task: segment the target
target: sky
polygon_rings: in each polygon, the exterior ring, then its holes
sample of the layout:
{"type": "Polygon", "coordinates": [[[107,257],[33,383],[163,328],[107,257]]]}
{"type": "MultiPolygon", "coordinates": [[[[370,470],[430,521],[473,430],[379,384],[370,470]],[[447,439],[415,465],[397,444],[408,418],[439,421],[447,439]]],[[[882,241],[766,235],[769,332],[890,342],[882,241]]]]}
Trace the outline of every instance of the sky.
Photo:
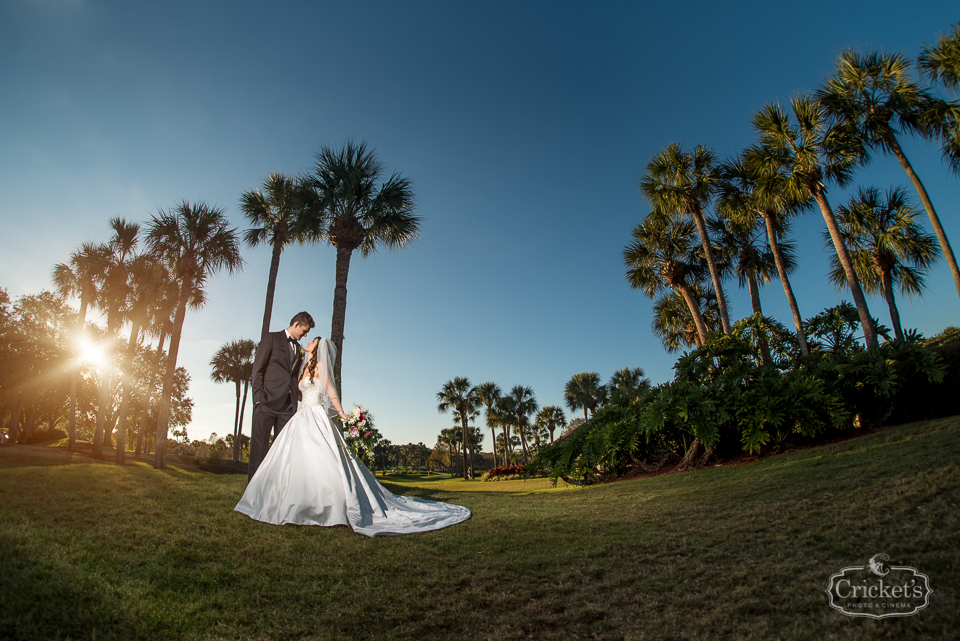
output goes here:
{"type": "MultiPolygon", "coordinates": [[[[239,232],[247,228],[238,199],[273,172],[294,176],[309,170],[320,146],[340,147],[348,140],[367,141],[387,169],[413,180],[422,239],[402,251],[385,251],[351,262],[343,355],[344,409],[360,403],[372,412],[381,433],[393,442],[434,444],[453,416],[437,412],[437,392],[453,377],[532,387],[540,405],[563,405],[563,385],[577,372],[598,372],[604,380],[623,367],[641,367],[655,384],[670,380],[677,355],[667,353],[650,330],[653,301],[628,286],[621,256],[632,229],[650,210],[636,188],[648,160],[668,144],[706,145],[724,159],[756,141],[749,119],[760,107],[817,89],[843,50],[902,52],[912,57],[960,21],[957,2],[867,0],[796,3],[756,2],[447,2],[204,1],[139,3],[90,0],[3,0],[0,11],[0,283],[14,298],[51,288],[50,270],[85,241],[107,241],[112,216],[143,223],[185,199],[221,207],[239,232]]],[[[226,341],[259,336],[271,249],[245,247],[243,273],[211,277],[206,308],[187,315],[179,361],[189,372],[195,408],[188,433],[194,439],[231,433],[235,402],[233,387],[211,383],[209,359],[226,341]]],[[[318,333],[329,337],[336,253],[329,245],[290,246],[281,261],[271,329],[280,330],[301,309],[314,315],[318,333]]],[[[822,216],[812,212],[797,221],[792,231],[800,265],[792,282],[805,318],[848,298],[827,283],[822,216]]],[[[947,171],[935,146],[908,138],[904,146],[930,194],[954,246],[960,245],[960,179],[947,171]]],[[[943,261],[929,273],[926,296],[900,302],[903,325],[931,335],[960,322],[960,300],[943,261]]],[[[858,172],[853,185],[910,186],[895,159],[879,156],[858,172]]],[[[775,280],[760,291],[765,313],[792,323],[781,285],[775,280]]],[[[732,282],[727,285],[734,320],[750,314],[749,296],[732,282]]],[[[871,313],[889,325],[884,302],[870,297],[871,313]]],[[[848,201],[851,189],[830,188],[833,207],[848,201]]]]}

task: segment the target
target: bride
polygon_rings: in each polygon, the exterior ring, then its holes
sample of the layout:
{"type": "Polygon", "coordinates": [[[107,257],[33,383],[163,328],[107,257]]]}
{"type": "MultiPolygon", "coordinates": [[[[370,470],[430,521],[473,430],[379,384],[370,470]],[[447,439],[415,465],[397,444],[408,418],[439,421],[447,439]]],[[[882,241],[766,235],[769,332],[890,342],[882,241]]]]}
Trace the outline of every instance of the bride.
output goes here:
{"type": "Polygon", "coordinates": [[[265,523],[329,526],[347,524],[356,532],[367,536],[408,534],[439,529],[467,520],[472,514],[466,507],[420,499],[394,495],[382,486],[364,464],[346,447],[339,429],[332,424],[327,412],[332,409],[346,419],[331,377],[337,348],[328,340],[317,337],[305,347],[309,358],[300,375],[299,387],[302,393],[302,403],[299,410],[276,437],[266,456],[249,483],[235,510],[265,523]]]}

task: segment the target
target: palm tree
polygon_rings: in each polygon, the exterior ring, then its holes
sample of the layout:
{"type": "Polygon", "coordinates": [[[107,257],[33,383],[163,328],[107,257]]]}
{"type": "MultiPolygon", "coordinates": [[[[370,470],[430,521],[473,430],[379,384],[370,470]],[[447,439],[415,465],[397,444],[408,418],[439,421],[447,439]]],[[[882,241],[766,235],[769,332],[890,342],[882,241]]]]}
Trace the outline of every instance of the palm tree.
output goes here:
{"type": "MultiPolygon", "coordinates": [[[[917,60],[917,65],[922,75],[931,81],[955,92],[960,91],[960,22],[953,29],[951,34],[940,37],[936,45],[925,44],[917,60]]],[[[960,117],[955,108],[941,116],[947,119],[939,124],[945,124],[946,128],[941,131],[940,137],[943,144],[943,158],[953,172],[960,175],[960,117]]]]}
{"type": "Polygon", "coordinates": [[[673,143],[656,155],[647,165],[647,170],[640,183],[640,191],[652,206],[655,213],[662,216],[689,216],[693,219],[699,234],[704,255],[714,288],[717,293],[724,333],[729,335],[732,330],[723,294],[720,271],[716,262],[706,224],[704,210],[710,203],[716,190],[719,177],[715,154],[705,146],[699,144],[692,153],[685,153],[679,144],[673,143]]]}
{"type": "Polygon", "coordinates": [[[652,387],[649,379],[645,378],[643,369],[638,367],[634,368],[626,367],[615,372],[611,377],[607,387],[612,395],[617,395],[623,399],[636,400],[648,393],[652,387]]]}
{"type": "Polygon", "coordinates": [[[920,70],[931,82],[937,82],[956,91],[960,91],[960,23],[954,26],[951,34],[940,37],[936,45],[925,44],[922,48],[917,63],[920,70]]]}
{"type": "Polygon", "coordinates": [[[820,103],[808,97],[798,97],[791,101],[793,120],[776,104],[768,104],[753,117],[753,124],[760,137],[760,144],[752,148],[745,157],[751,172],[764,177],[780,175],[784,192],[791,202],[801,202],[813,199],[820,209],[841,263],[864,330],[864,339],[868,349],[878,346],[877,334],[863,292],[826,195],[825,181],[830,180],[842,186],[850,181],[853,169],[863,158],[862,145],[842,127],[830,127],[827,114],[820,103]]]}
{"type": "Polygon", "coordinates": [[[513,448],[509,446],[513,443],[510,433],[512,427],[515,414],[515,400],[510,396],[501,396],[497,400],[492,408],[492,421],[501,427],[503,431],[501,442],[504,444],[502,465],[506,466],[511,464],[513,448]]]}
{"type": "Polygon", "coordinates": [[[169,287],[169,271],[149,256],[137,256],[130,264],[130,288],[128,300],[128,307],[125,314],[132,326],[121,372],[122,380],[121,402],[117,424],[117,439],[115,459],[118,464],[124,464],[126,443],[127,417],[133,393],[133,386],[131,374],[136,348],[140,341],[141,330],[147,326],[153,314],[162,302],[164,289],[169,287]]]}
{"type": "Polygon", "coordinates": [[[233,273],[240,270],[243,264],[237,230],[229,228],[223,209],[210,207],[204,203],[181,202],[168,212],[160,211],[149,222],[148,244],[151,253],[169,267],[178,285],[178,296],[160,402],[154,468],[165,469],[166,440],[177,359],[187,305],[197,298],[196,290],[202,290],[208,278],[223,269],[233,273]]]}
{"type": "MultiPolygon", "coordinates": [[[[130,223],[120,218],[113,218],[108,222],[114,233],[106,245],[106,261],[95,305],[107,315],[107,341],[112,342],[123,322],[131,290],[130,280],[132,263],[137,258],[135,253],[139,240],[140,225],[136,223],[130,223]]],[[[107,422],[107,413],[111,405],[110,400],[112,395],[113,377],[111,371],[102,371],[101,376],[101,390],[93,448],[93,456],[101,456],[104,442],[109,446],[111,429],[107,422]]]]}
{"type": "Polygon", "coordinates": [[[721,179],[719,183],[718,210],[723,216],[740,221],[752,226],[752,220],[757,214],[763,219],[768,243],[793,317],[796,334],[802,355],[809,355],[809,350],[803,325],[803,320],[788,276],[796,267],[791,245],[780,240],[786,230],[790,217],[809,207],[809,200],[791,202],[782,174],[777,170],[764,176],[751,171],[744,162],[743,157],[738,157],[720,166],[721,179]]]}
{"type": "Polygon", "coordinates": [[[249,339],[243,339],[238,341],[241,358],[239,371],[243,384],[243,394],[240,406],[240,412],[237,424],[237,435],[233,455],[234,462],[239,462],[240,458],[240,450],[239,437],[242,433],[243,422],[246,402],[253,375],[253,366],[256,347],[256,343],[249,339]]]}
{"type": "Polygon", "coordinates": [[[241,391],[243,379],[242,365],[243,357],[241,350],[240,341],[235,340],[226,343],[221,346],[210,360],[211,372],[210,376],[212,381],[216,383],[233,383],[235,387],[236,404],[234,422],[232,432],[235,452],[237,449],[239,432],[238,428],[241,405],[241,391]]]}
{"type": "Polygon", "coordinates": [[[593,372],[585,372],[574,375],[565,385],[564,396],[567,407],[574,411],[582,408],[584,412],[584,421],[588,420],[587,412],[594,413],[596,409],[606,401],[607,395],[607,388],[600,383],[600,374],[593,372]]]}
{"type": "Polygon", "coordinates": [[[272,256],[268,280],[261,336],[261,340],[269,331],[281,254],[286,246],[296,241],[303,245],[309,237],[301,224],[300,217],[304,204],[301,186],[294,180],[279,174],[271,173],[263,180],[263,190],[247,190],[241,197],[241,210],[252,227],[244,233],[244,241],[248,246],[255,247],[262,244],[269,244],[272,248],[272,256]]]}
{"type": "Polygon", "coordinates": [[[554,433],[558,426],[561,430],[566,427],[566,417],[561,407],[550,405],[540,409],[537,418],[537,422],[545,427],[549,433],[550,443],[554,443],[554,433]]]}
{"type": "Polygon", "coordinates": [[[489,381],[476,386],[476,392],[478,401],[486,407],[486,422],[491,431],[492,436],[494,463],[494,467],[498,466],[498,458],[495,443],[496,439],[495,426],[498,424],[496,418],[492,416],[491,412],[496,402],[502,395],[502,391],[496,383],[489,381]]]}
{"type": "MultiPolygon", "coordinates": [[[[936,238],[924,233],[917,220],[919,212],[910,204],[902,188],[892,188],[883,197],[877,188],[860,188],[848,205],[839,207],[837,215],[845,241],[849,246],[854,265],[865,291],[881,293],[887,302],[896,338],[902,340],[903,334],[894,295],[894,286],[899,286],[900,292],[909,295],[919,295],[923,292],[925,271],[938,257],[936,238]]],[[[842,287],[844,275],[838,261],[833,258],[830,280],[842,287]]]]}
{"type": "Polygon", "coordinates": [[[686,221],[675,221],[663,216],[651,214],[632,231],[633,240],[623,251],[627,280],[632,288],[642,290],[650,299],[665,289],[670,289],[681,293],[692,316],[702,343],[706,340],[708,330],[702,315],[699,302],[693,293],[693,283],[701,281],[705,271],[694,237],[694,226],[686,221]]]}
{"type": "Polygon", "coordinates": [[[926,91],[909,77],[910,62],[901,54],[886,54],[874,53],[862,56],[852,51],[845,51],[838,59],[836,72],[818,91],[817,96],[828,112],[842,125],[850,129],[868,151],[878,149],[895,157],[909,177],[926,211],[952,274],[957,292],[960,297],[960,269],[940,220],[925,188],[902,148],[899,139],[903,134],[918,134],[928,139],[948,137],[951,106],[926,91]]]}
{"type": "Polygon", "coordinates": [[[325,146],[317,154],[313,174],[304,179],[306,203],[302,225],[316,237],[326,238],[336,249],[336,285],[334,295],[331,334],[331,341],[336,345],[335,378],[337,390],[341,392],[341,374],[347,293],[347,282],[352,254],[356,249],[364,259],[376,252],[379,247],[403,248],[418,238],[420,218],[412,214],[415,204],[411,181],[395,173],[381,183],[384,167],[365,143],[355,143],[351,141],[338,151],[325,146]]]}
{"type": "Polygon", "coordinates": [[[525,466],[528,462],[528,456],[527,445],[525,435],[525,429],[529,423],[529,416],[535,413],[539,408],[531,387],[517,385],[512,388],[510,393],[506,397],[509,401],[509,406],[512,414],[513,422],[521,439],[521,443],[525,466]]]}
{"type": "MultiPolygon", "coordinates": [[[[686,347],[698,348],[703,346],[696,324],[685,299],[679,291],[672,290],[661,295],[654,303],[651,328],[655,336],[659,338],[664,348],[670,353],[675,353],[686,347]]],[[[704,322],[709,332],[718,332],[720,328],[719,311],[715,294],[707,287],[694,283],[691,288],[704,322]]]]}
{"type": "MultiPolygon", "coordinates": [[[[58,263],[53,269],[53,279],[56,290],[62,297],[78,296],[79,306],[74,340],[79,342],[85,333],[86,315],[89,307],[97,297],[99,280],[106,264],[106,250],[104,246],[85,242],[79,249],[71,254],[68,263],[58,263]]],[[[68,449],[72,451],[75,447],[76,435],[76,412],[77,380],[79,372],[79,360],[71,366],[70,381],[70,404],[68,430],[68,449]]]]}
{"type": "MultiPolygon", "coordinates": [[[[451,409],[458,415],[461,421],[463,450],[463,478],[466,479],[468,474],[467,455],[470,450],[468,446],[468,421],[471,415],[476,412],[479,404],[475,388],[471,386],[469,380],[465,377],[456,377],[451,381],[446,382],[441,391],[437,393],[438,405],[438,412],[444,413],[451,409]]],[[[472,450],[468,467],[473,468],[472,450]]]]}

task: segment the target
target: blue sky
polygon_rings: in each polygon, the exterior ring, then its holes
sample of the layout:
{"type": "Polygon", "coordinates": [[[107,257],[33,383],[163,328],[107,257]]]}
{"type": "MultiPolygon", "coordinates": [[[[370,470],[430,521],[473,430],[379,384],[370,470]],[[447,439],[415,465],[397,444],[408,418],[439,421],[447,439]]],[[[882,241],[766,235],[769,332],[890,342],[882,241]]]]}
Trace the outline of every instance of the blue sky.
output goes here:
{"type": "MultiPolygon", "coordinates": [[[[413,179],[423,238],[407,250],[354,259],[350,271],[344,361],[344,402],[367,405],[384,435],[395,443],[422,441],[430,447],[453,419],[436,411],[436,392],[454,376],[533,388],[540,405],[562,405],[562,386],[576,372],[597,371],[606,379],[618,368],[641,366],[655,383],[670,380],[674,360],[650,332],[652,302],[626,285],[621,257],[632,227],[649,211],[635,187],[651,155],[672,142],[708,145],[724,158],[755,141],[749,120],[759,107],[817,88],[843,49],[901,51],[911,56],[960,20],[956,2],[849,1],[791,3],[623,2],[112,2],[85,0],[8,0],[0,6],[0,282],[14,297],[50,287],[50,269],[85,240],[106,240],[111,216],[143,221],[183,199],[223,206],[235,227],[245,229],[237,200],[272,171],[293,175],[308,169],[319,146],[365,139],[387,167],[413,179]]],[[[230,432],[234,391],[209,381],[208,359],[222,343],[259,334],[270,249],[244,249],[244,273],[210,280],[208,307],[187,317],[180,362],[193,375],[194,439],[230,432]]],[[[273,329],[304,308],[314,314],[320,334],[329,335],[336,258],[330,246],[295,246],[282,255],[273,329]]],[[[793,281],[804,317],[843,299],[826,283],[821,216],[810,213],[793,227],[801,265],[793,281]]],[[[960,180],[946,171],[935,148],[911,139],[905,144],[956,247],[960,242],[960,180]]],[[[930,273],[928,295],[900,305],[904,324],[931,335],[960,320],[960,303],[943,262],[930,273]]],[[[879,157],[858,173],[855,185],[909,185],[894,159],[879,157]]],[[[790,315],[778,282],[761,293],[765,312],[789,323],[790,315]]],[[[748,295],[729,284],[734,318],[749,313],[748,295]]],[[[870,299],[872,315],[887,319],[882,300],[870,299]]],[[[828,193],[834,207],[848,199],[847,189],[828,193]]]]}

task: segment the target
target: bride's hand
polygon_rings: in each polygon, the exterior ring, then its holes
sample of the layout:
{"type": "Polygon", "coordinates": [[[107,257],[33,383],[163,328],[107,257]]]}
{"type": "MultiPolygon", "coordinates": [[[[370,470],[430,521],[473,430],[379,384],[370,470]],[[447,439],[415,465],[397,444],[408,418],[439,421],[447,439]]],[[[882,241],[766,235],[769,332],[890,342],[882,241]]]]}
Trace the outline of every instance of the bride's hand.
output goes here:
{"type": "Polygon", "coordinates": [[[342,410],[338,410],[339,415],[342,421],[344,421],[348,420],[348,416],[342,410]]]}

